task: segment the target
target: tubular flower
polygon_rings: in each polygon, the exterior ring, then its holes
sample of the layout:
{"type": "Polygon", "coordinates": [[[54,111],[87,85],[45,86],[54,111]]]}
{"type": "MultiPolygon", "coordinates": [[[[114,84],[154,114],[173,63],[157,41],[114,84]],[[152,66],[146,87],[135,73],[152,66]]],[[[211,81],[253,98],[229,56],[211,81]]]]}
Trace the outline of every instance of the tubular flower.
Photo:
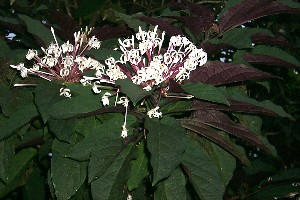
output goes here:
{"type": "Polygon", "coordinates": [[[35,62],[31,68],[26,68],[22,62],[18,65],[11,65],[11,67],[16,69],[20,71],[22,77],[25,77],[29,74],[35,75],[40,77],[49,81],[56,79],[65,82],[82,82],[81,79],[83,79],[83,73],[89,70],[96,70],[98,76],[100,76],[104,71],[105,66],[101,64],[97,61],[91,58],[84,55],[84,52],[93,48],[96,49],[100,48],[101,42],[94,36],[89,39],[89,35],[92,29],[87,29],[87,27],[85,31],[79,31],[74,34],[75,39],[73,44],[68,41],[59,46],[53,28],[51,29],[55,42],[53,42],[46,48],[40,47],[44,54],[39,56],[36,50],[29,49],[25,59],[30,60],[34,60],[35,62]]]}
{"type": "Polygon", "coordinates": [[[105,63],[108,69],[106,74],[112,82],[118,79],[130,78],[135,84],[140,85],[147,91],[151,90],[154,86],[158,86],[160,83],[164,82],[168,83],[168,79],[173,79],[179,83],[186,79],[189,79],[190,72],[196,69],[197,66],[201,66],[207,62],[207,54],[201,49],[199,49],[185,37],[179,35],[171,37],[167,49],[162,49],[165,34],[163,31],[160,36],[157,32],[158,27],[156,26],[153,31],[143,31],[140,27],[138,33],[130,38],[123,40],[119,39],[120,47],[122,54],[119,60],[116,61],[113,57],[106,59],[105,63]]]}

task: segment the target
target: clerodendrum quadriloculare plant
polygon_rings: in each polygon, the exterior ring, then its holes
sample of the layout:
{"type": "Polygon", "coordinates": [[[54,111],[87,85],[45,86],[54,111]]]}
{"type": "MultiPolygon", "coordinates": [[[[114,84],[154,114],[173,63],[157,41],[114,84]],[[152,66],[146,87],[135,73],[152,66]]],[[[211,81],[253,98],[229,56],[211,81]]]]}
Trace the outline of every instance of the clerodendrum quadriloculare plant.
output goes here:
{"type": "MultiPolygon", "coordinates": [[[[58,43],[53,28],[51,28],[52,33],[55,40],[55,42],[50,44],[46,49],[42,47],[42,50],[45,56],[39,56],[37,50],[30,49],[27,54],[26,57],[27,60],[34,60],[35,62],[31,68],[26,68],[23,63],[16,65],[11,65],[11,67],[16,69],[20,71],[20,74],[23,78],[28,76],[28,74],[38,76],[49,81],[56,80],[60,81],[64,83],[80,82],[82,79],[84,73],[91,70],[96,70],[96,75],[100,72],[104,70],[104,65],[100,64],[97,60],[93,59],[90,57],[85,56],[85,51],[89,50],[93,48],[96,49],[100,48],[100,41],[94,36],[89,39],[89,34],[91,33],[92,29],[81,31],[74,33],[74,45],[68,41],[60,46],[58,43]]],[[[71,97],[70,91],[69,89],[61,88],[61,94],[67,97],[71,97]]]]}
{"type": "MultiPolygon", "coordinates": [[[[114,82],[120,79],[130,79],[134,84],[138,85],[148,94],[142,101],[143,105],[150,94],[152,93],[157,93],[157,99],[152,109],[150,105],[147,113],[150,118],[154,117],[158,118],[162,116],[162,114],[159,110],[160,99],[168,96],[170,78],[179,83],[189,78],[190,72],[196,69],[196,67],[201,66],[207,62],[207,54],[201,49],[199,49],[185,37],[179,35],[171,37],[169,44],[165,51],[162,47],[164,40],[164,32],[162,32],[160,37],[156,26],[153,31],[144,31],[140,28],[138,33],[130,38],[123,41],[119,39],[120,47],[122,54],[118,61],[111,57],[105,60],[107,67],[105,72],[102,76],[94,77],[84,77],[87,83],[91,80],[95,81],[93,86],[95,93],[101,92],[95,88],[101,87],[101,83],[109,81],[114,82]],[[138,41],[136,45],[135,41],[138,41]]],[[[103,105],[109,105],[108,97],[112,95],[107,92],[102,96],[103,105]]],[[[122,103],[126,108],[126,112],[127,114],[128,101],[127,97],[120,97],[121,101],[117,101],[116,103],[122,103]]],[[[126,130],[126,113],[122,133],[122,137],[127,137],[126,130]]],[[[187,95],[180,98],[185,98],[189,99],[193,97],[192,95],[187,95]]]]}
{"type": "MultiPolygon", "coordinates": [[[[202,49],[197,47],[185,37],[180,35],[171,36],[166,44],[165,34],[156,27],[146,32],[140,28],[136,34],[124,40],[119,39],[119,47],[120,57],[109,57],[103,63],[85,55],[91,48],[99,49],[101,43],[94,37],[89,38],[89,31],[75,33],[75,41],[73,45],[68,42],[60,46],[56,40],[46,49],[41,48],[45,55],[40,57],[35,50],[29,50],[26,58],[37,62],[30,68],[25,68],[23,63],[11,66],[19,70],[23,78],[29,74],[36,75],[49,81],[47,86],[38,86],[35,90],[35,103],[42,118],[55,137],[51,150],[51,169],[48,177],[58,199],[68,199],[83,187],[90,188],[94,199],[121,199],[126,196],[129,200],[139,188],[155,188],[154,197],[162,200],[166,194],[172,199],[183,199],[190,193],[203,199],[221,199],[235,167],[235,156],[246,163],[248,159],[225,132],[230,133],[268,151],[263,141],[257,136],[240,124],[231,122],[225,113],[213,109],[217,106],[226,112],[229,104],[227,97],[226,88],[218,88],[208,84],[189,82],[189,76],[197,69],[201,68],[207,61],[207,53],[202,49]],[[65,84],[59,91],[51,92],[51,85],[54,79],[65,84]],[[192,186],[192,190],[186,188],[192,186]]],[[[245,96],[243,104],[252,103],[245,96]]],[[[232,100],[229,102],[237,104],[241,102],[232,100]]],[[[251,105],[255,109],[260,107],[251,105]]]]}

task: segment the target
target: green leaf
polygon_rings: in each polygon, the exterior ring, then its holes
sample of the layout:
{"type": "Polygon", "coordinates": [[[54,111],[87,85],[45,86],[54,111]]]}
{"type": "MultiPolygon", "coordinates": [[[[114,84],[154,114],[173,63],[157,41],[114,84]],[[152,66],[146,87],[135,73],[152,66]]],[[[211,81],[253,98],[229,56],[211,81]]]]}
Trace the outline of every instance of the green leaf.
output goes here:
{"type": "Polygon", "coordinates": [[[71,98],[67,98],[52,105],[48,110],[51,116],[56,119],[66,119],[77,115],[91,112],[101,108],[102,106],[100,101],[101,97],[97,95],[91,93],[89,95],[85,94],[86,95],[79,95],[71,98]]]}
{"type": "Polygon", "coordinates": [[[260,117],[252,115],[239,114],[235,113],[235,116],[240,120],[238,121],[249,129],[249,130],[258,135],[261,135],[262,119],[260,117]]]}
{"type": "Polygon", "coordinates": [[[190,180],[195,190],[199,196],[203,200],[218,200],[223,199],[223,195],[225,191],[225,185],[216,164],[212,161],[205,149],[201,146],[195,141],[190,138],[188,141],[187,149],[183,157],[183,163],[184,169],[189,176],[189,180],[190,180]]]}
{"type": "Polygon", "coordinates": [[[235,91],[227,91],[230,96],[231,99],[244,102],[260,107],[271,110],[279,116],[288,118],[293,119],[292,116],[285,112],[281,106],[278,106],[271,102],[272,101],[267,100],[260,102],[257,101],[251,98],[250,98],[243,94],[239,92],[235,91]]]}
{"type": "Polygon", "coordinates": [[[13,157],[10,163],[10,168],[8,168],[8,170],[7,175],[5,179],[6,185],[2,188],[0,184],[0,199],[8,193],[12,191],[17,187],[18,187],[23,174],[24,174],[27,169],[29,164],[31,163],[33,158],[36,156],[37,152],[35,149],[31,148],[27,148],[20,151],[13,157]]]}
{"type": "Polygon", "coordinates": [[[6,179],[7,171],[9,168],[10,167],[10,163],[14,155],[15,151],[15,141],[14,137],[11,137],[6,140],[0,142],[0,179],[2,179],[4,181],[6,179]]]}
{"type": "Polygon", "coordinates": [[[23,196],[24,200],[44,200],[45,198],[45,188],[44,183],[45,185],[45,180],[41,175],[41,170],[40,172],[39,168],[34,168],[31,174],[24,187],[23,192],[23,196]]]}
{"type": "Polygon", "coordinates": [[[255,46],[255,48],[250,53],[257,54],[265,55],[278,58],[289,63],[293,65],[293,66],[300,67],[300,62],[295,57],[276,47],[265,46],[263,45],[257,45],[259,46],[255,46]]]}
{"type": "Polygon", "coordinates": [[[150,162],[153,169],[153,178],[152,185],[154,185],[159,181],[164,178],[168,177],[175,169],[179,164],[181,162],[182,156],[186,148],[186,132],[184,128],[174,118],[168,117],[164,117],[159,121],[158,119],[154,119],[146,118],[145,123],[145,127],[149,132],[147,136],[147,148],[151,154],[151,158],[150,162]]]}
{"type": "Polygon", "coordinates": [[[224,33],[222,39],[220,39],[214,38],[208,41],[214,44],[222,44],[222,43],[231,45],[232,46],[239,49],[247,48],[251,48],[253,47],[252,45],[251,36],[254,34],[259,33],[263,33],[270,36],[273,36],[273,34],[269,31],[267,29],[259,28],[251,28],[245,27],[247,28],[236,28],[228,31],[224,33]]]}
{"type": "Polygon", "coordinates": [[[121,92],[127,95],[131,101],[132,101],[134,105],[148,95],[149,95],[153,92],[151,91],[147,91],[142,88],[142,87],[137,85],[132,82],[132,80],[127,78],[128,79],[119,79],[116,81],[116,85],[119,85],[120,87],[121,92]]]}
{"type": "Polygon", "coordinates": [[[167,179],[157,184],[157,189],[154,194],[154,199],[165,200],[186,200],[187,198],[187,194],[188,192],[185,187],[186,183],[186,179],[184,174],[181,170],[179,166],[167,179]]]}
{"type": "Polygon", "coordinates": [[[101,48],[99,49],[94,49],[86,51],[87,54],[91,54],[96,58],[94,59],[100,60],[104,60],[108,58],[108,57],[112,57],[116,59],[116,60],[120,58],[122,54],[121,53],[120,51],[116,51],[111,49],[107,49],[101,48]]]}
{"type": "MultiPolygon", "coordinates": [[[[27,31],[35,36],[37,36],[46,44],[44,45],[49,45],[50,43],[54,41],[53,34],[52,36],[51,30],[50,30],[39,21],[27,16],[28,15],[18,14],[19,18],[23,21],[24,21],[27,27],[27,31]]],[[[56,35],[57,40],[60,46],[63,43],[56,35]]]]}
{"type": "Polygon", "coordinates": [[[149,161],[149,160],[146,155],[145,150],[144,143],[140,143],[137,147],[137,156],[136,160],[131,161],[131,166],[129,178],[127,184],[129,192],[135,189],[138,188],[143,179],[149,175],[148,167],[149,161]]]}
{"type": "Polygon", "coordinates": [[[39,84],[35,90],[34,89],[35,97],[35,102],[37,106],[38,110],[41,115],[43,119],[43,120],[45,124],[50,117],[49,110],[49,109],[52,105],[60,101],[65,100],[65,97],[60,96],[59,92],[62,85],[60,84],[54,83],[50,82],[52,83],[39,84]]]}
{"type": "Polygon", "coordinates": [[[140,20],[136,17],[132,15],[127,15],[116,11],[112,11],[114,12],[114,16],[115,16],[121,19],[131,28],[136,32],[140,31],[139,30],[139,28],[140,26],[142,30],[146,30],[147,25],[146,24],[146,23],[140,20]]]}
{"type": "Polygon", "coordinates": [[[55,191],[55,194],[58,200],[63,200],[68,199],[76,193],[76,192],[81,186],[84,182],[86,178],[87,172],[86,167],[87,169],[87,162],[82,162],[76,161],[65,157],[66,152],[73,146],[66,143],[60,142],[59,140],[55,139],[52,145],[52,150],[53,156],[51,160],[51,179],[52,179],[55,191]]]}
{"type": "Polygon", "coordinates": [[[37,109],[36,109],[35,105],[31,104],[27,105],[24,105],[24,107],[16,112],[9,118],[6,120],[6,124],[2,127],[0,127],[1,130],[0,135],[0,140],[2,140],[9,137],[16,131],[22,127],[30,122],[32,118],[38,115],[37,109]]]}
{"type": "Polygon", "coordinates": [[[122,199],[127,196],[126,192],[124,192],[124,186],[126,182],[128,173],[129,165],[129,160],[130,162],[132,156],[131,152],[134,148],[134,145],[130,144],[114,159],[114,160],[107,169],[102,176],[95,180],[91,183],[91,188],[93,199],[104,199],[109,200],[122,199]]]}
{"type": "Polygon", "coordinates": [[[99,152],[99,156],[101,156],[103,152],[103,157],[111,155],[110,151],[114,152],[118,150],[122,147],[121,133],[124,118],[120,114],[119,116],[108,121],[104,124],[100,124],[94,127],[90,130],[90,134],[77,144],[75,146],[70,152],[68,152],[67,156],[73,159],[80,160],[80,161],[89,160],[91,152],[99,152]]]}
{"type": "Polygon", "coordinates": [[[76,17],[86,17],[91,15],[96,12],[96,11],[101,9],[101,7],[108,1],[104,0],[102,1],[94,0],[87,0],[83,1],[79,1],[78,3],[78,7],[75,11],[76,17]]]}
{"type": "Polygon", "coordinates": [[[3,39],[0,39],[0,49],[1,49],[0,53],[0,57],[9,57],[9,56],[11,52],[11,50],[7,44],[3,39]]]}
{"type": "Polygon", "coordinates": [[[70,143],[73,135],[75,134],[76,120],[77,119],[62,120],[58,120],[51,119],[48,123],[50,131],[56,136],[56,138],[62,141],[70,143]]]}
{"type": "Polygon", "coordinates": [[[201,82],[196,83],[193,83],[189,82],[182,85],[181,86],[183,90],[199,99],[205,100],[218,103],[229,105],[229,103],[223,91],[223,90],[220,89],[209,84],[199,83],[201,82]]]}
{"type": "Polygon", "coordinates": [[[259,185],[257,190],[254,194],[253,197],[256,199],[276,199],[273,197],[283,198],[281,199],[288,198],[289,198],[289,196],[294,193],[297,194],[299,193],[299,186],[295,186],[295,183],[297,184],[297,181],[294,180],[299,180],[300,174],[300,169],[298,168],[293,168],[295,169],[291,169],[284,171],[283,171],[275,175],[270,177],[271,182],[266,179],[262,181],[259,185]]]}
{"type": "Polygon", "coordinates": [[[33,95],[31,90],[27,88],[20,88],[12,89],[7,86],[4,85],[0,87],[0,104],[3,114],[7,117],[11,117],[16,112],[22,109],[23,109],[24,105],[33,103],[33,95]]]}
{"type": "Polygon", "coordinates": [[[211,157],[217,159],[214,159],[217,164],[220,173],[222,178],[225,185],[227,185],[231,179],[233,175],[233,173],[236,167],[236,161],[234,157],[229,153],[223,149],[219,147],[219,146],[212,143],[211,143],[213,150],[214,154],[215,155],[211,157]]]}

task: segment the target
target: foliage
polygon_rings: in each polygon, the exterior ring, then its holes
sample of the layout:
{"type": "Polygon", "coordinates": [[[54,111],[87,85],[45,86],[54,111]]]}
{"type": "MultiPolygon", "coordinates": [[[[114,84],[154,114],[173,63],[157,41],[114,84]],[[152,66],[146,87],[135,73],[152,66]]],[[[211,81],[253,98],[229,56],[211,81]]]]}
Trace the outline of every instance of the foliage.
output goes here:
{"type": "MultiPolygon", "coordinates": [[[[0,99],[0,198],[7,199],[60,199],[220,199],[238,198],[243,199],[268,199],[299,196],[299,160],[292,151],[298,151],[299,137],[297,130],[292,124],[299,121],[299,105],[296,101],[299,90],[299,40],[300,23],[294,23],[292,19],[299,19],[300,4],[293,1],[254,0],[230,0],[225,3],[214,1],[133,1],[129,3],[110,1],[40,1],[14,0],[1,3],[0,30],[6,37],[0,37],[1,86],[0,99]],[[73,40],[73,33],[82,33],[82,40],[74,41],[89,46],[88,36],[94,36],[102,41],[100,49],[82,49],[87,57],[103,65],[123,57],[125,42],[130,40],[131,36],[146,30],[161,36],[165,33],[165,41],[169,41],[175,36],[186,37],[202,54],[207,53],[208,59],[201,57],[196,69],[189,71],[188,79],[182,79],[172,75],[179,72],[169,69],[172,73],[156,84],[153,80],[134,82],[135,65],[130,61],[119,64],[125,78],[107,79],[107,69],[99,76],[95,77],[95,71],[101,71],[99,66],[76,74],[90,84],[81,84],[78,79],[70,81],[66,78],[49,81],[32,76],[23,79],[8,66],[23,62],[30,67],[30,62],[24,59],[28,49],[46,48],[54,40],[50,27],[54,30],[58,44],[73,40]],[[95,27],[90,34],[77,31],[86,26],[95,27]],[[282,22],[275,14],[289,19],[289,23],[282,22]],[[284,134],[271,134],[281,129],[284,134]],[[119,37],[130,38],[122,42],[119,37]],[[290,149],[288,153],[283,150],[290,149]]],[[[173,66],[183,65],[192,51],[188,50],[173,66]]],[[[159,46],[158,52],[166,53],[170,47],[164,43],[159,46]]],[[[148,53],[147,61],[142,60],[145,65],[152,62],[148,53]]],[[[178,52],[187,47],[180,46],[178,52]]]]}

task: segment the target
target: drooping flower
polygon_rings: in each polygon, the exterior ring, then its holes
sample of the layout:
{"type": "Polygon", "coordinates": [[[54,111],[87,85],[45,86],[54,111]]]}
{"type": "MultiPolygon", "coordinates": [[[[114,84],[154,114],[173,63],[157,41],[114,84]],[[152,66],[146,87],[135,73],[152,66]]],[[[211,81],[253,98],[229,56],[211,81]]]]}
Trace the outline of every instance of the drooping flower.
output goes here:
{"type": "Polygon", "coordinates": [[[156,107],[155,108],[148,111],[147,114],[149,117],[150,118],[154,118],[152,117],[157,118],[161,118],[162,116],[162,112],[157,111],[159,110],[159,107],[158,106],[156,107]]]}
{"type": "Polygon", "coordinates": [[[102,96],[101,102],[102,101],[103,106],[108,106],[109,104],[109,98],[111,95],[111,93],[107,92],[102,96]]]}
{"type": "Polygon", "coordinates": [[[120,97],[119,101],[117,101],[117,104],[120,104],[124,106],[125,107],[125,111],[124,122],[122,126],[122,130],[121,135],[122,138],[126,138],[127,137],[127,133],[128,131],[126,127],[127,120],[127,116],[128,112],[129,101],[127,97],[120,97]]]}
{"type": "Polygon", "coordinates": [[[35,62],[30,69],[25,67],[23,62],[18,65],[11,65],[11,67],[16,69],[20,71],[22,77],[26,77],[30,74],[38,76],[49,81],[55,80],[59,80],[63,82],[80,82],[83,77],[83,73],[89,70],[96,70],[99,77],[104,71],[105,66],[93,59],[84,55],[85,51],[93,48],[96,49],[100,48],[101,43],[95,36],[89,37],[92,29],[87,29],[87,27],[85,31],[79,31],[74,34],[75,39],[73,44],[68,41],[59,46],[53,28],[51,29],[55,42],[53,42],[46,48],[40,47],[44,55],[39,55],[36,50],[29,49],[25,59],[30,60],[34,60],[35,62]]]}

